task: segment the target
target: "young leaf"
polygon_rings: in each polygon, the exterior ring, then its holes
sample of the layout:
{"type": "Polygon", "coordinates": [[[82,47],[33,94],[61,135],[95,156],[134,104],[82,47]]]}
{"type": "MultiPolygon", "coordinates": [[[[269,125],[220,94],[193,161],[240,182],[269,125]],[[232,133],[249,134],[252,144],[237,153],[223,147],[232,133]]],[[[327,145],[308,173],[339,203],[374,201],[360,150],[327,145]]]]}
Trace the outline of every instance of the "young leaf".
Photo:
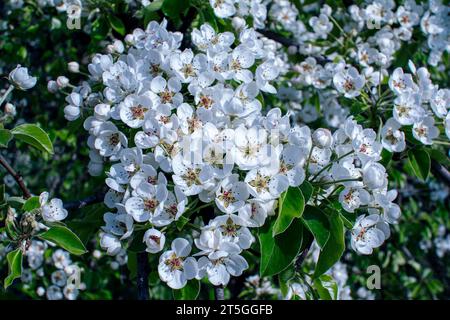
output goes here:
{"type": "Polygon", "coordinates": [[[300,249],[302,242],[303,229],[301,221],[298,219],[294,219],[294,220],[285,232],[274,237],[273,234],[273,227],[276,221],[267,222],[259,231],[259,238],[261,250],[260,269],[260,276],[269,276],[277,274],[285,269],[290,265],[297,255],[300,249]]]}
{"type": "Polygon", "coordinates": [[[28,199],[27,199],[22,208],[24,212],[29,212],[35,209],[40,207],[39,197],[38,196],[34,196],[28,199]]]}
{"type": "Polygon", "coordinates": [[[53,226],[47,231],[43,233],[38,235],[39,238],[52,242],[53,242],[59,246],[73,254],[77,255],[81,255],[87,252],[83,244],[76,234],[74,234],[71,230],[66,227],[62,226],[53,226]]]}
{"type": "Polygon", "coordinates": [[[337,300],[338,294],[338,288],[337,284],[333,278],[329,275],[324,274],[317,279],[314,280],[314,286],[319,295],[320,299],[325,300],[337,300]]]}
{"type": "Polygon", "coordinates": [[[51,142],[47,133],[37,126],[33,124],[24,124],[19,126],[18,126],[11,130],[11,132],[15,138],[21,140],[30,145],[40,150],[48,153],[53,154],[53,146],[51,142]]]}
{"type": "Polygon", "coordinates": [[[157,11],[162,8],[161,7],[164,1],[162,0],[156,0],[152,2],[147,6],[146,5],[145,10],[147,10],[151,12],[156,11],[157,11]]]}
{"type": "Polygon", "coordinates": [[[7,254],[8,270],[8,276],[5,278],[4,283],[4,287],[5,289],[11,285],[15,279],[20,277],[22,272],[22,252],[20,248],[19,248],[12,251],[7,254]]]}
{"type": "Polygon", "coordinates": [[[330,235],[328,218],[321,210],[316,207],[310,206],[306,206],[302,218],[301,218],[304,224],[311,232],[316,240],[318,245],[323,248],[328,240],[330,235]]]}
{"type": "Polygon", "coordinates": [[[430,157],[430,158],[435,160],[441,164],[446,167],[450,167],[450,160],[448,156],[443,153],[439,150],[435,149],[428,149],[427,152],[429,153],[430,157]]]}
{"type": "Polygon", "coordinates": [[[418,150],[409,150],[408,153],[408,159],[411,166],[416,176],[424,181],[426,180],[429,174],[431,165],[431,162],[429,154],[424,150],[416,149],[418,150]]]}
{"type": "Polygon", "coordinates": [[[126,34],[126,31],[124,23],[117,17],[113,15],[109,15],[108,17],[111,27],[118,33],[123,36],[126,34]]]}
{"type": "Polygon", "coordinates": [[[176,24],[179,24],[182,15],[187,8],[189,8],[190,4],[190,0],[185,0],[181,1],[177,0],[164,0],[164,1],[161,7],[163,14],[168,17],[176,24]]]}
{"type": "Polygon", "coordinates": [[[312,195],[314,190],[313,186],[309,182],[305,180],[299,187],[302,192],[304,199],[305,205],[306,205],[308,201],[309,201],[312,195]]]}
{"type": "Polygon", "coordinates": [[[181,289],[177,290],[173,290],[173,296],[175,300],[195,300],[198,296],[200,292],[200,283],[199,281],[194,279],[187,282],[186,286],[185,286],[181,289]]]}
{"type": "Polygon", "coordinates": [[[279,203],[279,207],[278,214],[276,221],[273,228],[273,236],[283,233],[291,224],[294,219],[301,217],[304,209],[305,204],[305,200],[303,196],[302,192],[299,188],[295,187],[290,187],[283,195],[280,199],[279,203]]]}
{"type": "Polygon", "coordinates": [[[345,249],[344,230],[344,226],[342,221],[340,217],[336,212],[329,217],[330,227],[330,235],[328,240],[325,245],[321,250],[317,264],[314,273],[313,277],[317,278],[326,272],[330,268],[339,260],[345,249]]]}
{"type": "Polygon", "coordinates": [[[0,148],[7,148],[7,146],[9,142],[12,138],[12,135],[10,131],[6,129],[0,129],[0,148]]]}

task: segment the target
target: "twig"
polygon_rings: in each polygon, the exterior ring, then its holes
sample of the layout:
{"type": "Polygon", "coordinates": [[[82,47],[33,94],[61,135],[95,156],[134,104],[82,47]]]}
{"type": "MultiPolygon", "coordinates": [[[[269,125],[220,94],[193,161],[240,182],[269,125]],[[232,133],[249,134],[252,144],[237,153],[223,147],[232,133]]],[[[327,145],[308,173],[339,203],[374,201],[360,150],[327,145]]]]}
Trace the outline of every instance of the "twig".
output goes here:
{"type": "Polygon", "coordinates": [[[148,253],[146,252],[139,252],[137,255],[137,282],[138,296],[138,300],[149,300],[149,295],[148,280],[149,270],[148,253]]]}
{"type": "Polygon", "coordinates": [[[299,255],[297,257],[294,264],[295,268],[296,271],[299,272],[301,267],[301,266],[306,258],[309,252],[310,247],[306,247],[304,251],[299,255]]]}
{"type": "Polygon", "coordinates": [[[215,286],[214,289],[215,296],[215,300],[224,300],[224,288],[221,284],[220,286],[215,286]]]}
{"type": "Polygon", "coordinates": [[[446,185],[450,187],[450,174],[448,170],[434,159],[432,159],[431,166],[431,170],[434,176],[443,182],[447,184],[446,185]]]}
{"type": "MultiPolygon", "coordinates": [[[[299,51],[300,47],[300,46],[294,39],[286,37],[278,33],[271,30],[263,29],[257,29],[257,33],[258,32],[267,38],[268,38],[277,42],[286,47],[292,47],[290,46],[296,47],[297,51],[299,51]]],[[[330,62],[332,61],[328,59],[320,56],[311,55],[317,62],[321,64],[325,64],[330,62]]]]}
{"type": "Polygon", "coordinates": [[[80,209],[88,205],[102,202],[104,199],[105,193],[106,192],[102,191],[94,194],[83,199],[65,203],[64,208],[68,210],[75,209],[80,209]]]}
{"type": "Polygon", "coordinates": [[[24,200],[25,199],[27,199],[31,197],[31,193],[30,192],[26,186],[21,175],[14,170],[9,164],[4,157],[0,155],[0,164],[7,170],[9,174],[11,174],[19,186],[22,191],[24,200]]]}

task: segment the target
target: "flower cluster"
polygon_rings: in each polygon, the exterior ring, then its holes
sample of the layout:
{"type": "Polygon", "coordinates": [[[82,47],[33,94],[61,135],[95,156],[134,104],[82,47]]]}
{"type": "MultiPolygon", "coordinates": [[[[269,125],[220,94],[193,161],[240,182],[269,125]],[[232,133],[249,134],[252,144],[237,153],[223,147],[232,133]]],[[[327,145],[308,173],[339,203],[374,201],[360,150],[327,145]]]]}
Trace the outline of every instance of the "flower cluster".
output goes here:
{"type": "Polygon", "coordinates": [[[396,96],[394,102],[393,117],[388,120],[382,130],[383,146],[388,150],[394,152],[402,151],[405,147],[405,140],[404,133],[398,129],[402,126],[412,126],[412,133],[415,139],[426,145],[431,145],[434,139],[438,138],[440,133],[438,128],[435,124],[435,117],[444,122],[446,135],[450,140],[450,114],[449,110],[450,102],[450,89],[441,89],[430,80],[430,72],[424,67],[417,69],[410,60],[409,64],[412,74],[405,73],[402,68],[395,69],[389,80],[389,87],[396,96]]]}
{"type": "Polygon", "coordinates": [[[79,294],[79,289],[85,288],[85,284],[80,282],[81,271],[78,265],[73,263],[68,252],[62,249],[50,250],[47,243],[39,240],[33,240],[30,245],[25,254],[27,267],[24,267],[22,274],[22,281],[26,287],[33,283],[35,287],[37,296],[44,296],[49,300],[60,300],[64,299],[71,300],[76,300],[79,294]],[[52,253],[48,258],[45,254],[48,249],[52,253]],[[47,278],[50,273],[50,279],[47,278]]]}
{"type": "MultiPolygon", "coordinates": [[[[89,65],[90,80],[75,88],[67,97],[66,118],[72,121],[85,116],[84,127],[89,133],[88,145],[91,149],[89,171],[92,175],[101,175],[106,160],[112,163],[107,172],[106,184],[109,188],[104,201],[110,212],[105,214],[101,245],[113,256],[131,244],[134,237],[141,237],[149,253],[157,253],[165,249],[167,232],[204,208],[214,214],[201,228],[200,232],[173,239],[169,249],[160,256],[158,269],[161,279],[174,289],[182,288],[190,279],[207,277],[213,285],[226,285],[232,276],[239,276],[249,265],[241,254],[255,241],[250,228],[261,227],[268,216],[274,214],[278,197],[290,187],[298,187],[307,178],[332,194],[334,188],[345,186],[339,198],[346,211],[369,208],[380,220],[376,227],[386,232],[383,239],[388,237],[387,222],[394,223],[400,214],[399,207],[392,203],[396,193],[387,191],[387,176],[384,168],[379,162],[382,148],[373,130],[361,128],[351,117],[333,134],[327,129],[312,130],[307,126],[293,125],[289,116],[274,108],[263,114],[263,93],[270,94],[278,92],[271,83],[280,72],[256,32],[250,28],[242,29],[237,38],[231,32],[217,33],[208,23],[193,31],[191,37],[196,50],[180,49],[182,34],[167,31],[165,20],[160,24],[152,21],[145,30],[137,29],[125,37],[125,45],[118,45],[115,54],[97,54],[89,65]],[[191,236],[198,252],[192,255],[191,236]]],[[[364,248],[375,247],[368,227],[355,233],[356,250],[368,254],[364,248]]],[[[327,197],[320,197],[317,201],[325,201],[327,197]]]]}

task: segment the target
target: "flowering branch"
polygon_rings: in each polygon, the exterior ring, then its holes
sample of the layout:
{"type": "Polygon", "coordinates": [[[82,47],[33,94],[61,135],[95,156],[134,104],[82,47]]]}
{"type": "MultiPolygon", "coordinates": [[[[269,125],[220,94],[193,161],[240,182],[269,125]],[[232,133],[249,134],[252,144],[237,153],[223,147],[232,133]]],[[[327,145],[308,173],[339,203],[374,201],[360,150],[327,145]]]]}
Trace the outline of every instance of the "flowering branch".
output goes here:
{"type": "Polygon", "coordinates": [[[30,192],[26,186],[21,175],[14,170],[4,157],[0,155],[0,163],[6,170],[10,174],[11,174],[19,186],[22,191],[23,195],[24,198],[27,199],[31,197],[31,193],[30,192]]]}
{"type": "Polygon", "coordinates": [[[138,300],[149,300],[148,283],[149,265],[148,260],[148,256],[147,252],[141,252],[137,254],[137,280],[138,296],[138,300]]]}
{"type": "MultiPolygon", "coordinates": [[[[282,35],[278,33],[271,30],[263,29],[257,29],[257,33],[258,32],[267,38],[268,38],[277,42],[286,47],[295,47],[297,51],[299,50],[300,46],[297,42],[290,38],[285,37],[282,35]]],[[[318,63],[324,64],[332,61],[326,58],[313,55],[310,56],[316,59],[318,63]]]]}
{"type": "Polygon", "coordinates": [[[80,209],[88,205],[103,202],[105,194],[105,191],[101,191],[94,194],[83,199],[65,203],[63,207],[67,210],[74,209],[80,209]]]}

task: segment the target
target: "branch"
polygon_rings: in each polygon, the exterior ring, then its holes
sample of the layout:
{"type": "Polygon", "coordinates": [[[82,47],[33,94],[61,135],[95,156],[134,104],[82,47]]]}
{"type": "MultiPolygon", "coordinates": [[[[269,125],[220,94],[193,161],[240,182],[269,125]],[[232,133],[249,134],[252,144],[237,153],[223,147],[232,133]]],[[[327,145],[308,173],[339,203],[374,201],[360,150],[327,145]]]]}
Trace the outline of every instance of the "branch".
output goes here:
{"type": "Polygon", "coordinates": [[[257,29],[256,31],[260,33],[266,37],[275,41],[287,47],[292,46],[299,47],[299,44],[294,41],[293,39],[285,37],[274,31],[266,29],[257,29]]]}
{"type": "Polygon", "coordinates": [[[137,282],[138,296],[138,300],[149,300],[149,295],[148,280],[149,270],[148,253],[144,251],[145,252],[141,252],[137,253],[137,282]]]}
{"type": "Polygon", "coordinates": [[[12,168],[4,157],[0,155],[0,164],[7,170],[9,174],[11,174],[19,186],[22,191],[24,200],[25,199],[31,198],[31,194],[27,187],[26,187],[24,182],[22,176],[18,173],[12,168]]]}
{"type": "Polygon", "coordinates": [[[306,247],[304,251],[300,254],[297,257],[294,264],[295,268],[296,271],[299,272],[301,267],[301,266],[306,258],[309,252],[310,248],[311,247],[306,247]]]}
{"type": "Polygon", "coordinates": [[[190,25],[191,25],[197,14],[197,10],[193,7],[191,7],[184,18],[182,24],[179,29],[180,30],[177,30],[183,34],[183,38],[181,46],[181,50],[182,49],[190,47],[191,42],[190,37],[191,36],[188,37],[186,33],[190,25]]]}
{"type": "Polygon", "coordinates": [[[221,284],[220,286],[215,286],[214,289],[215,296],[215,300],[224,300],[224,288],[221,284]]]}
{"type": "MultiPolygon", "coordinates": [[[[300,46],[294,39],[286,37],[278,33],[271,30],[265,29],[257,29],[256,31],[258,32],[267,38],[268,38],[277,42],[286,47],[292,47],[290,46],[296,47],[298,53],[300,46]]],[[[325,64],[330,62],[332,61],[328,59],[320,56],[309,55],[312,57],[319,63],[321,64],[325,64]]]]}
{"type": "Polygon", "coordinates": [[[432,159],[431,166],[431,170],[434,176],[438,179],[445,183],[446,185],[450,187],[450,174],[448,170],[438,162],[436,160],[432,159]]]}
{"type": "Polygon", "coordinates": [[[100,203],[104,201],[105,193],[104,191],[101,191],[83,199],[70,202],[64,204],[64,208],[67,210],[76,209],[80,209],[86,206],[91,204],[100,203]]]}

